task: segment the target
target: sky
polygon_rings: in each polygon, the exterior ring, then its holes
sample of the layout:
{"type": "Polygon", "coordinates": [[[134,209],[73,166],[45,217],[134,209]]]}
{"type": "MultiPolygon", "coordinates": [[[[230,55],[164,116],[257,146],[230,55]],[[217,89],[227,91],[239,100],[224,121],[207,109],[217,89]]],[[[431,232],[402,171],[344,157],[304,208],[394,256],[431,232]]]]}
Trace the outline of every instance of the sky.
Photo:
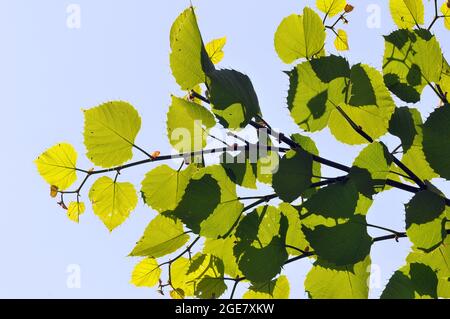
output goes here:
{"type": "MultiPolygon", "coordinates": [[[[133,104],[141,114],[143,125],[135,144],[151,151],[158,150],[163,154],[172,152],[166,136],[165,122],[171,94],[182,95],[171,74],[169,63],[169,32],[172,22],[190,3],[186,0],[160,1],[132,0],[40,0],[0,0],[0,94],[2,154],[0,160],[2,182],[0,186],[0,298],[162,298],[154,289],[136,288],[129,283],[131,272],[138,259],[126,257],[155,213],[140,201],[136,209],[122,226],[110,233],[88,207],[79,224],[72,223],[49,196],[49,188],[37,173],[33,160],[48,147],[63,141],[71,142],[79,152],[79,167],[88,168],[92,166],[84,157],[82,110],[110,100],[126,100],[133,104]],[[80,12],[79,28],[69,17],[74,8],[80,12]]],[[[275,53],[273,39],[276,28],[283,18],[293,13],[301,13],[304,5],[315,6],[312,0],[246,1],[193,0],[203,37],[206,41],[226,35],[225,57],[220,66],[238,70],[249,75],[257,92],[264,118],[275,128],[281,128],[287,134],[301,132],[290,117],[285,102],[289,80],[283,72],[292,67],[282,63],[275,53]]],[[[388,1],[354,0],[355,11],[351,13],[347,29],[351,51],[342,54],[352,63],[365,63],[381,69],[384,46],[383,36],[395,30],[387,6],[388,1]]],[[[393,272],[402,265],[410,247],[408,240],[379,242],[372,247],[373,281],[370,296],[377,297],[393,272]]],[[[399,230],[404,230],[404,205],[412,196],[400,190],[389,190],[377,196],[368,216],[368,222],[399,230]]],[[[339,144],[327,130],[313,134],[305,134],[314,138],[322,156],[349,165],[362,148],[339,144]]],[[[291,298],[305,298],[303,280],[313,261],[305,259],[286,266],[285,271],[291,282],[291,298]]],[[[133,182],[138,187],[145,173],[154,167],[150,165],[128,170],[120,179],[133,182]]],[[[426,89],[421,103],[417,104],[425,119],[437,104],[437,98],[426,89]]],[[[450,43],[442,20],[434,28],[444,53],[449,57],[450,43]]],[[[449,197],[450,185],[436,179],[435,184],[449,197]]],[[[383,141],[392,149],[399,143],[399,139],[383,137],[383,141]]],[[[334,54],[332,33],[328,33],[328,51],[334,54]]],[[[432,2],[426,1],[428,22],[433,11],[432,2]]],[[[385,233],[370,228],[370,235],[377,236],[385,233]]],[[[337,174],[331,170],[323,169],[323,175],[337,174]]],[[[87,203],[88,184],[83,197],[87,203]]],[[[237,296],[242,296],[243,286],[238,289],[237,296]]]]}

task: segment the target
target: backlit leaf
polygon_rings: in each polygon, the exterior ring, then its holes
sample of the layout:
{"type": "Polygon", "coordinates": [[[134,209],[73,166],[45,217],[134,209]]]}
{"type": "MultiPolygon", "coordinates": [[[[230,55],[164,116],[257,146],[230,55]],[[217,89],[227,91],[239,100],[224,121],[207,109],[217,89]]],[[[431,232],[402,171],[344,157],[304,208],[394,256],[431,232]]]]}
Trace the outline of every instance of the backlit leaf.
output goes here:
{"type": "Polygon", "coordinates": [[[170,60],[170,65],[174,76],[181,89],[186,90],[192,89],[198,84],[205,83],[206,79],[205,73],[209,72],[215,68],[207,55],[197,22],[197,18],[193,7],[189,7],[182,13],[178,17],[173,24],[170,33],[170,45],[171,49],[170,60]]]}
{"type": "Polygon", "coordinates": [[[369,198],[373,195],[383,190],[385,186],[386,180],[389,174],[392,161],[389,153],[386,147],[381,142],[374,142],[363,149],[354,162],[350,172],[350,177],[355,184],[360,192],[369,198]]]}
{"type": "Polygon", "coordinates": [[[77,154],[73,146],[67,143],[60,143],[50,148],[40,155],[34,162],[42,178],[49,184],[56,187],[61,190],[64,190],[71,186],[77,179],[76,172],[76,168],[77,154]]]}
{"type": "Polygon", "coordinates": [[[216,238],[227,233],[241,213],[243,206],[237,199],[235,183],[231,182],[222,166],[218,165],[214,165],[202,169],[193,175],[179,204],[175,210],[171,214],[181,219],[186,226],[194,232],[209,238],[216,238]],[[205,196],[205,189],[208,193],[208,197],[205,196]]]}
{"type": "Polygon", "coordinates": [[[260,284],[254,284],[250,286],[248,291],[244,294],[243,298],[246,299],[288,299],[289,297],[290,289],[289,282],[286,276],[283,275],[273,280],[260,284]]]}
{"type": "Polygon", "coordinates": [[[208,73],[209,97],[212,104],[213,111],[219,121],[225,128],[236,129],[244,127],[248,124],[250,120],[256,116],[261,114],[258,99],[250,78],[246,75],[234,70],[224,69],[208,73]]]}
{"type": "Polygon", "coordinates": [[[338,14],[344,11],[344,9],[346,5],[346,0],[316,0],[316,5],[318,9],[324,13],[329,17],[333,17],[338,14]]]}
{"type": "Polygon", "coordinates": [[[435,249],[430,252],[426,252],[422,250],[416,249],[408,255],[407,260],[410,263],[415,263],[415,262],[424,264],[432,268],[434,272],[436,272],[438,279],[438,284],[437,291],[438,297],[445,298],[450,298],[450,280],[449,282],[450,274],[450,237],[447,236],[445,240],[435,249]]]}
{"type": "Polygon", "coordinates": [[[424,249],[430,249],[440,244],[445,238],[445,222],[446,218],[445,209],[445,203],[443,198],[437,194],[430,191],[426,190],[415,194],[409,203],[405,205],[406,217],[406,226],[407,234],[409,238],[417,248],[424,249]]]}
{"type": "Polygon", "coordinates": [[[446,28],[450,30],[450,7],[448,1],[444,1],[441,7],[441,12],[444,17],[444,23],[446,28]]]}
{"type": "Polygon", "coordinates": [[[79,216],[84,213],[85,209],[85,204],[82,202],[71,202],[68,207],[67,211],[67,215],[69,219],[77,223],[79,222],[79,216]]]}
{"type": "Polygon", "coordinates": [[[130,183],[120,183],[115,181],[108,177],[105,176],[98,179],[92,186],[89,192],[89,198],[92,204],[94,213],[100,218],[107,228],[111,231],[124,222],[135,208],[138,200],[134,186],[130,183]]]}
{"type": "Polygon", "coordinates": [[[152,287],[158,284],[159,279],[161,275],[161,270],[156,260],[153,258],[148,257],[140,261],[135,267],[132,273],[131,283],[139,287],[152,287]]]}
{"type": "Polygon", "coordinates": [[[367,143],[367,140],[358,134],[335,106],[340,106],[345,113],[356,125],[361,127],[372,139],[376,139],[387,133],[389,125],[389,121],[395,109],[395,104],[388,90],[385,86],[380,72],[372,67],[362,64],[358,64],[351,67],[350,82],[350,89],[349,100],[345,103],[333,103],[333,107],[328,124],[332,133],[339,141],[349,144],[362,144],[367,143]]]}
{"type": "Polygon", "coordinates": [[[302,15],[293,14],[283,19],[276,32],[274,40],[275,48],[281,60],[286,63],[289,64],[300,58],[311,58],[319,54],[322,50],[324,46],[325,36],[325,28],[320,17],[311,9],[307,7],[305,7],[302,15]]]}
{"type": "Polygon", "coordinates": [[[450,181],[450,125],[449,127],[450,119],[450,105],[447,104],[442,107],[435,110],[428,118],[423,126],[423,148],[426,159],[434,171],[444,178],[450,181]]]}
{"type": "Polygon", "coordinates": [[[132,158],[132,150],[134,146],[135,139],[141,127],[141,119],[138,113],[132,105],[126,102],[120,101],[112,101],[84,111],[85,120],[84,127],[84,141],[87,151],[87,157],[96,165],[106,168],[122,164],[132,158]]]}
{"type": "Polygon", "coordinates": [[[323,260],[319,259],[315,262],[312,268],[306,277],[305,284],[305,288],[311,299],[364,299],[368,298],[369,290],[368,283],[368,279],[370,275],[370,268],[371,260],[369,255],[361,261],[355,264],[336,266],[323,260]]]}
{"type": "Polygon", "coordinates": [[[192,175],[196,170],[193,165],[188,166],[185,170],[175,170],[166,165],[160,165],[146,174],[142,184],[141,192],[145,203],[159,212],[162,212],[175,209],[182,197],[192,175]]]}
{"type": "Polygon", "coordinates": [[[437,290],[438,280],[435,272],[427,265],[420,263],[411,263],[396,271],[390,279],[385,288],[380,298],[383,299],[406,299],[437,298],[437,290]]]}
{"type": "Polygon", "coordinates": [[[238,242],[234,249],[234,254],[238,261],[239,268],[247,279],[254,283],[263,283],[272,279],[279,274],[284,263],[288,259],[288,254],[285,247],[286,237],[288,226],[288,220],[284,215],[280,215],[278,233],[274,234],[274,225],[263,220],[268,208],[262,208],[251,213],[245,216],[240,223],[236,231],[236,237],[238,237],[238,242]],[[274,235],[269,241],[269,232],[274,235]],[[260,234],[259,227],[264,227],[260,234]]]}
{"type": "Polygon", "coordinates": [[[174,252],[183,246],[189,239],[189,235],[184,230],[181,222],[162,215],[158,215],[150,222],[141,238],[137,243],[130,255],[131,256],[148,256],[156,258],[161,257],[174,252]]]}
{"type": "Polygon", "coordinates": [[[299,127],[307,131],[313,132],[321,130],[328,124],[329,116],[335,105],[339,105],[345,101],[345,95],[343,91],[346,85],[345,78],[350,78],[350,68],[348,62],[344,58],[331,55],[299,64],[293,70],[288,73],[290,80],[290,86],[287,101],[289,110],[292,117],[299,127]]]}
{"type": "Polygon", "coordinates": [[[399,29],[408,29],[412,28],[417,25],[422,25],[424,22],[424,5],[422,0],[390,0],[390,9],[392,17],[399,29]]]}
{"type": "Polygon", "coordinates": [[[310,243],[312,248],[319,258],[323,259],[338,266],[342,266],[357,263],[363,260],[369,254],[372,243],[372,238],[368,235],[365,223],[365,217],[360,215],[356,215],[347,222],[330,227],[319,225],[313,229],[303,226],[302,229],[308,242],[310,243]]]}
{"type": "Polygon", "coordinates": [[[211,128],[216,124],[213,114],[201,105],[187,101],[187,100],[172,96],[172,103],[167,114],[167,135],[172,146],[178,151],[183,153],[187,153],[201,150],[202,148],[206,146],[207,132],[211,128]]]}
{"type": "Polygon", "coordinates": [[[414,103],[418,102],[424,88],[428,83],[439,82],[442,69],[443,61],[442,53],[439,44],[434,36],[428,31],[422,29],[413,31],[405,30],[398,30],[385,37],[385,49],[383,65],[384,80],[390,91],[405,102],[414,103]]]}
{"type": "Polygon", "coordinates": [[[335,48],[339,51],[345,51],[349,50],[348,39],[347,33],[343,29],[339,29],[337,32],[336,38],[334,42],[335,48]]]}
{"type": "Polygon", "coordinates": [[[302,193],[310,187],[312,175],[312,156],[302,149],[288,151],[280,161],[278,171],[273,176],[273,182],[272,180],[273,187],[278,196],[284,201],[291,202],[298,198],[302,193]]]}
{"type": "Polygon", "coordinates": [[[226,37],[222,37],[224,38],[215,39],[206,44],[205,48],[208,55],[210,59],[213,64],[217,64],[223,59],[224,55],[223,49],[226,43],[226,37]]]}

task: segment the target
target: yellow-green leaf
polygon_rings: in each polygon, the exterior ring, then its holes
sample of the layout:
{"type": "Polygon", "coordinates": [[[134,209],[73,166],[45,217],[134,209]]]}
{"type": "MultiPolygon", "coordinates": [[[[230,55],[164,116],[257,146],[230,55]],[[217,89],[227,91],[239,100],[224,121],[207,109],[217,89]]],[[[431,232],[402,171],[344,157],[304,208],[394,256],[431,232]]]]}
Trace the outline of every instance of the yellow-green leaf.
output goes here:
{"type": "Polygon", "coordinates": [[[156,259],[148,257],[142,260],[136,265],[132,273],[131,283],[139,287],[151,287],[155,286],[158,282],[161,274],[161,270],[156,260],[156,259]]]}
{"type": "Polygon", "coordinates": [[[175,170],[166,165],[161,165],[148,172],[142,182],[141,192],[145,203],[157,211],[162,212],[175,209],[181,199],[188,184],[190,178],[195,171],[196,170],[194,165],[190,165],[184,170],[175,170]]]}
{"type": "Polygon", "coordinates": [[[183,90],[188,90],[193,88],[198,84],[205,82],[205,72],[211,71],[214,67],[207,54],[204,45],[197,22],[197,19],[193,7],[189,7],[182,13],[178,17],[173,24],[170,33],[170,46],[172,50],[170,56],[170,65],[174,76],[177,82],[183,90]]]}
{"type": "Polygon", "coordinates": [[[343,29],[339,29],[337,32],[337,34],[336,38],[334,42],[335,48],[339,51],[345,51],[349,50],[348,39],[347,33],[343,29]]]}
{"type": "Polygon", "coordinates": [[[302,254],[301,251],[305,251],[309,248],[309,244],[306,240],[304,235],[302,231],[302,223],[299,215],[299,211],[291,205],[283,202],[284,203],[280,203],[279,208],[282,212],[287,218],[289,223],[288,230],[286,236],[286,245],[297,248],[298,249],[287,248],[287,252],[291,255],[296,256],[302,254]]]}
{"type": "Polygon", "coordinates": [[[321,19],[318,14],[308,7],[305,7],[302,15],[293,14],[283,19],[275,34],[274,42],[276,51],[283,62],[289,64],[300,58],[308,58],[308,59],[320,54],[324,46],[325,36],[325,29],[321,19]]]}
{"type": "Polygon", "coordinates": [[[219,258],[223,261],[224,265],[224,273],[234,278],[238,276],[243,277],[242,273],[239,271],[236,259],[233,253],[233,249],[236,241],[237,240],[235,236],[229,236],[223,239],[221,238],[217,239],[207,238],[205,242],[203,252],[206,254],[210,254],[215,256],[219,258]]]}
{"type": "Polygon", "coordinates": [[[112,101],[84,111],[85,120],[84,129],[84,141],[87,151],[87,157],[96,165],[107,168],[122,164],[132,158],[132,149],[134,145],[135,139],[141,127],[141,119],[137,111],[131,104],[121,101],[112,101]]]}
{"type": "MultiPolygon", "coordinates": [[[[376,139],[387,133],[390,119],[395,110],[395,104],[389,92],[384,84],[382,75],[375,68],[362,64],[357,64],[352,67],[350,76],[351,86],[350,98],[348,102],[340,104],[341,108],[356,125],[360,126],[372,139],[376,139]]],[[[333,135],[340,141],[349,144],[358,144],[367,143],[367,141],[355,131],[337,108],[334,108],[331,113],[328,124],[333,135]]]]}
{"type": "Polygon", "coordinates": [[[84,213],[85,209],[85,204],[82,202],[71,202],[68,207],[67,211],[67,215],[69,219],[77,223],[79,222],[79,216],[84,213]]]}
{"type": "MultiPolygon", "coordinates": [[[[217,288],[217,285],[210,285],[212,280],[223,281],[223,265],[217,257],[210,255],[205,255],[198,253],[190,259],[182,257],[173,262],[171,269],[171,280],[173,288],[177,289],[181,289],[186,297],[197,295],[197,297],[211,298],[213,296],[202,295],[212,288],[217,288]],[[201,281],[206,279],[206,286],[204,282],[201,288],[197,286],[201,281]]],[[[213,297],[218,298],[224,291],[222,284],[221,290],[213,297]]]]}
{"type": "Polygon", "coordinates": [[[205,48],[208,55],[210,59],[213,64],[217,64],[222,60],[224,56],[224,52],[223,49],[226,43],[226,37],[222,37],[222,38],[215,39],[206,44],[205,48]]]}
{"type": "Polygon", "coordinates": [[[305,281],[305,288],[311,299],[364,299],[368,298],[369,290],[368,283],[368,279],[370,275],[370,268],[371,260],[369,255],[361,261],[355,264],[336,266],[320,259],[314,263],[314,266],[308,274],[305,281]]]}
{"type": "Polygon", "coordinates": [[[332,17],[344,11],[344,9],[346,5],[346,0],[316,0],[316,5],[319,10],[325,13],[328,17],[332,17]]]}
{"type": "Polygon", "coordinates": [[[40,174],[48,184],[55,186],[60,190],[64,190],[71,186],[76,180],[76,168],[77,154],[73,146],[67,143],[60,143],[50,148],[43,153],[34,161],[40,174]]]}
{"type": "Polygon", "coordinates": [[[170,291],[170,295],[172,299],[183,299],[185,298],[185,294],[183,290],[184,289],[178,288],[170,291]]]}
{"type": "Polygon", "coordinates": [[[290,289],[289,282],[286,276],[282,275],[275,279],[261,284],[253,284],[249,289],[243,296],[244,299],[288,299],[289,297],[290,289]]]}
{"type": "Polygon", "coordinates": [[[98,179],[92,186],[89,193],[89,198],[92,203],[94,213],[100,218],[107,228],[111,231],[124,222],[135,208],[138,200],[134,186],[130,183],[120,183],[115,181],[108,177],[105,176],[98,179]]]}
{"type": "Polygon", "coordinates": [[[384,78],[387,88],[405,102],[414,103],[418,102],[424,88],[428,83],[439,82],[444,64],[442,52],[438,40],[428,31],[424,29],[411,31],[403,29],[393,32],[385,37],[385,49],[383,65],[384,78]]]}
{"type": "Polygon", "coordinates": [[[442,3],[441,11],[444,17],[444,23],[446,28],[450,30],[450,4],[448,1],[444,1],[443,5],[442,3]]]}
{"type": "Polygon", "coordinates": [[[216,124],[214,117],[206,108],[201,105],[173,96],[172,99],[172,103],[167,114],[167,133],[171,144],[177,151],[186,153],[200,150],[206,146],[207,131],[216,124]]]}
{"type": "Polygon", "coordinates": [[[184,231],[182,223],[178,220],[173,219],[162,215],[158,215],[150,222],[141,238],[137,243],[130,255],[131,256],[150,256],[156,258],[161,257],[174,252],[184,245],[189,239],[189,235],[184,231]]]}
{"type": "Polygon", "coordinates": [[[401,29],[410,29],[417,25],[421,25],[424,24],[424,5],[422,0],[390,0],[390,9],[392,17],[397,26],[401,29]]]}

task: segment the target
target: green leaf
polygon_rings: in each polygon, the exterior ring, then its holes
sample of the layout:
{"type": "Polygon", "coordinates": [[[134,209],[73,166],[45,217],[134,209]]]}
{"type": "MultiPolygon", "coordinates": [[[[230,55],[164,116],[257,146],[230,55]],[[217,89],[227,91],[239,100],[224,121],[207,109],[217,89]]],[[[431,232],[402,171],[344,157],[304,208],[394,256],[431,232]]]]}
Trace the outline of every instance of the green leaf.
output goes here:
{"type": "Polygon", "coordinates": [[[115,181],[108,177],[105,176],[98,179],[92,186],[89,192],[89,198],[92,203],[94,213],[100,218],[107,228],[111,231],[124,222],[135,208],[138,200],[135,188],[131,183],[120,183],[115,181]]]}
{"type": "Polygon", "coordinates": [[[437,298],[437,290],[438,280],[435,272],[427,265],[420,263],[411,263],[396,271],[387,284],[380,298],[383,299],[392,299],[437,298]]]}
{"type": "Polygon", "coordinates": [[[170,65],[174,76],[177,82],[183,90],[189,90],[193,88],[198,84],[206,82],[206,73],[214,70],[214,66],[209,58],[204,46],[193,7],[189,7],[176,19],[172,26],[170,33],[170,45],[171,49],[170,60],[170,65]]]}
{"type": "Polygon", "coordinates": [[[370,268],[371,261],[370,256],[366,256],[363,260],[355,264],[336,266],[323,260],[319,259],[315,262],[313,267],[308,274],[305,281],[305,289],[308,293],[310,298],[315,299],[367,299],[369,292],[368,281],[370,274],[370,268]]]}
{"type": "Polygon", "coordinates": [[[112,101],[84,111],[85,122],[84,123],[84,141],[87,151],[87,156],[95,165],[107,168],[122,164],[132,158],[132,150],[134,146],[135,139],[141,127],[141,119],[138,113],[132,105],[126,102],[120,101],[112,101]]]}
{"type": "Polygon", "coordinates": [[[421,263],[426,265],[433,269],[434,272],[436,272],[438,279],[438,284],[437,291],[438,297],[443,298],[450,298],[450,237],[446,237],[445,241],[435,249],[430,252],[425,252],[425,251],[416,249],[408,255],[407,260],[410,263],[421,263]]]}
{"type": "MultiPolygon", "coordinates": [[[[445,96],[449,97],[450,95],[450,66],[444,57],[443,62],[443,68],[440,81],[439,84],[445,96]]],[[[450,7],[449,9],[449,18],[446,19],[450,20],[450,7]]],[[[450,21],[449,24],[450,26],[450,21]]]]}
{"type": "Polygon", "coordinates": [[[357,125],[363,128],[366,133],[374,139],[378,138],[387,132],[390,119],[395,109],[395,105],[383,81],[381,74],[373,68],[366,65],[358,64],[349,69],[348,63],[344,58],[329,56],[302,63],[289,73],[290,79],[290,87],[288,95],[288,105],[291,115],[300,128],[312,132],[321,130],[328,125],[332,133],[339,141],[349,144],[358,144],[367,143],[366,139],[359,135],[344,116],[339,108],[357,125]]]}
{"type": "Polygon", "coordinates": [[[221,162],[227,174],[231,181],[240,186],[253,189],[257,189],[256,183],[257,165],[253,162],[251,162],[251,157],[250,159],[247,152],[240,152],[237,156],[233,156],[229,153],[224,153],[221,157],[221,162]]]}
{"type": "Polygon", "coordinates": [[[399,29],[410,29],[417,25],[421,25],[424,24],[424,5],[422,0],[390,0],[390,9],[392,17],[395,23],[399,29]]]}
{"type": "Polygon", "coordinates": [[[158,215],[150,222],[142,236],[130,254],[130,256],[150,256],[156,258],[165,256],[176,251],[184,245],[189,239],[189,235],[184,231],[182,223],[178,220],[173,219],[162,215],[158,215]]]}
{"type": "Polygon", "coordinates": [[[71,186],[77,180],[76,169],[77,154],[73,146],[67,143],[60,143],[50,148],[40,155],[34,162],[42,178],[49,184],[56,187],[60,190],[64,190],[71,186]]]}
{"type": "Polygon", "coordinates": [[[320,225],[313,229],[303,226],[302,229],[304,234],[317,256],[337,266],[342,266],[356,263],[362,261],[369,254],[372,243],[372,238],[368,235],[366,226],[365,217],[360,215],[356,215],[347,222],[331,227],[320,225]]]}
{"type": "Polygon", "coordinates": [[[274,229],[277,229],[268,220],[264,220],[265,215],[269,208],[265,207],[254,211],[243,218],[240,223],[236,231],[236,235],[238,242],[234,249],[234,254],[238,261],[239,268],[247,279],[254,283],[263,283],[270,280],[280,273],[282,267],[288,256],[285,246],[288,223],[286,216],[281,215],[279,221],[278,233],[274,235],[274,229]],[[270,233],[273,237],[269,241],[270,233]]]}
{"type": "MultiPolygon", "coordinates": [[[[290,137],[297,143],[307,152],[313,155],[319,156],[319,151],[314,141],[309,137],[298,134],[294,134],[290,137]]],[[[322,175],[321,172],[321,165],[318,161],[313,161],[312,168],[312,172],[313,176],[310,182],[315,183],[321,181],[321,178],[318,178],[322,175]]],[[[316,189],[312,188],[304,192],[302,195],[305,199],[309,197],[316,192],[316,189]]]]}
{"type": "Polygon", "coordinates": [[[181,289],[184,298],[185,297],[194,296],[206,298],[213,298],[212,293],[216,292],[215,298],[219,298],[223,292],[218,294],[223,288],[223,285],[219,281],[223,281],[223,264],[221,260],[211,255],[205,255],[198,253],[190,259],[182,257],[174,261],[171,267],[171,282],[174,289],[181,289]],[[201,285],[199,290],[198,283],[207,278],[209,279],[201,285]],[[211,284],[212,277],[213,279],[218,281],[219,283],[211,284]]]}
{"type": "Polygon", "coordinates": [[[222,38],[215,39],[206,44],[205,48],[208,55],[210,59],[213,64],[218,64],[223,59],[224,55],[223,49],[226,43],[226,37],[222,37],[222,38]]]}
{"type": "Polygon", "coordinates": [[[311,184],[312,174],[312,156],[302,149],[288,151],[280,161],[278,171],[273,176],[272,184],[275,191],[282,201],[291,202],[298,198],[301,194],[309,188],[311,184]]]}
{"type": "Polygon", "coordinates": [[[289,110],[292,117],[299,127],[307,131],[313,132],[321,130],[327,125],[330,113],[334,106],[342,103],[345,99],[345,95],[342,91],[346,84],[344,78],[350,78],[350,69],[347,60],[341,57],[332,56],[323,57],[297,65],[293,70],[288,73],[290,80],[290,86],[287,101],[289,110]]]}
{"type": "Polygon", "coordinates": [[[286,276],[283,275],[273,280],[260,284],[254,284],[250,286],[248,291],[244,294],[243,298],[246,299],[288,299],[289,297],[290,289],[289,282],[286,276]]]}
{"type": "Polygon", "coordinates": [[[406,107],[396,108],[396,111],[391,119],[389,129],[390,133],[400,138],[402,142],[403,155],[401,161],[418,176],[421,180],[430,180],[438,175],[431,169],[431,168],[428,162],[426,161],[422,146],[423,138],[423,125],[420,112],[416,109],[406,107]]]}
{"type": "Polygon", "coordinates": [[[450,7],[448,3],[448,2],[444,1],[441,7],[441,11],[443,16],[444,16],[444,24],[446,28],[450,30],[450,7]]]}
{"type": "Polygon", "coordinates": [[[210,254],[215,256],[223,261],[224,267],[224,273],[228,275],[233,278],[239,277],[243,277],[238,267],[233,251],[237,238],[233,235],[225,238],[221,238],[217,239],[207,238],[205,242],[203,252],[206,254],[210,254]]]}
{"type": "Polygon", "coordinates": [[[354,162],[350,172],[350,178],[356,185],[359,192],[370,198],[375,194],[384,189],[387,178],[389,174],[392,162],[391,157],[386,147],[381,142],[374,142],[362,150],[354,162]]]}
{"type": "Polygon", "coordinates": [[[161,270],[155,258],[145,258],[138,263],[135,267],[132,273],[131,283],[138,287],[152,287],[158,284],[161,274],[161,270]]]}
{"type": "Polygon", "coordinates": [[[222,69],[224,70],[216,70],[208,74],[209,98],[212,105],[212,109],[219,121],[225,128],[236,129],[245,127],[253,117],[261,114],[257,96],[250,79],[248,76],[234,70],[222,69]]]}
{"type": "Polygon", "coordinates": [[[346,31],[342,29],[337,30],[337,34],[334,42],[335,48],[339,51],[345,51],[349,50],[348,37],[346,31]]]}
{"type": "Polygon", "coordinates": [[[383,64],[384,81],[391,92],[404,101],[410,103],[415,103],[419,101],[423,89],[428,83],[439,82],[443,63],[443,56],[439,44],[434,36],[428,31],[422,29],[413,31],[405,30],[398,30],[385,37],[385,50],[383,64]]]}
{"type": "Polygon", "coordinates": [[[448,160],[450,157],[450,126],[447,124],[450,123],[450,105],[448,104],[435,110],[427,119],[423,127],[423,148],[426,159],[434,171],[444,178],[450,181],[450,161],[448,160]]]}
{"type": "Polygon", "coordinates": [[[204,107],[198,104],[187,101],[183,99],[172,96],[172,103],[167,114],[167,133],[170,143],[177,151],[185,153],[199,151],[205,147],[209,129],[215,126],[216,123],[213,115],[204,107]]]}
{"type": "Polygon", "coordinates": [[[203,277],[197,284],[196,289],[196,293],[195,291],[196,296],[202,299],[215,299],[219,297],[226,291],[227,287],[225,283],[223,278],[219,278],[207,276],[203,277]]]}
{"type": "Polygon", "coordinates": [[[437,246],[444,240],[446,235],[445,226],[446,219],[445,206],[445,201],[441,196],[431,191],[426,190],[415,194],[409,203],[405,205],[406,217],[406,228],[408,237],[417,248],[424,249],[430,249],[437,246]]]}
{"type": "Polygon", "coordinates": [[[375,69],[367,65],[362,64],[358,64],[351,67],[350,82],[350,94],[348,103],[332,103],[334,107],[330,115],[328,124],[332,134],[340,141],[347,144],[364,144],[368,141],[357,133],[336,107],[338,104],[341,108],[354,123],[362,128],[372,139],[376,139],[387,133],[390,119],[395,110],[395,104],[389,92],[385,86],[381,74],[375,69]]]}
{"type": "Polygon", "coordinates": [[[327,17],[333,17],[345,10],[344,9],[346,5],[346,0],[316,0],[316,5],[319,10],[326,14],[327,17]]]}
{"type": "Polygon", "coordinates": [[[355,213],[359,196],[355,186],[352,182],[339,182],[322,188],[318,190],[316,194],[312,195],[301,207],[309,214],[313,214],[322,216],[326,218],[340,219],[341,218],[351,218],[355,213]]]}
{"type": "Polygon", "coordinates": [[[278,55],[283,62],[289,64],[300,58],[305,58],[309,59],[319,54],[323,48],[326,35],[325,32],[325,28],[320,17],[312,9],[305,7],[302,15],[293,14],[283,19],[276,31],[274,41],[275,48],[278,55]]]}
{"type": "Polygon", "coordinates": [[[196,167],[190,164],[186,169],[181,171],[173,169],[166,165],[161,165],[148,172],[142,182],[141,192],[145,203],[160,213],[168,210],[172,210],[176,208],[183,195],[191,177],[195,173],[196,167]]]}
{"type": "Polygon", "coordinates": [[[67,211],[67,215],[69,219],[77,223],[79,222],[79,216],[84,213],[85,209],[85,204],[82,202],[71,202],[68,207],[67,211]]]}
{"type": "Polygon", "coordinates": [[[257,178],[259,182],[271,185],[272,183],[273,174],[278,170],[280,158],[277,152],[271,151],[261,152],[261,149],[267,149],[268,146],[274,146],[272,141],[265,130],[257,130],[258,137],[258,141],[260,148],[258,155],[256,164],[257,174],[257,178]]]}
{"type": "Polygon", "coordinates": [[[410,149],[413,144],[415,138],[418,133],[418,125],[422,124],[420,113],[417,109],[411,109],[407,107],[401,107],[396,109],[390,121],[389,126],[389,133],[398,137],[399,137],[402,143],[402,148],[405,153],[410,149]]]}
{"type": "Polygon", "coordinates": [[[227,233],[241,213],[243,206],[237,199],[236,190],[236,185],[231,182],[222,166],[218,165],[214,165],[202,169],[192,176],[180,203],[177,207],[171,214],[181,219],[186,226],[194,232],[208,238],[216,238],[227,233]],[[205,197],[205,189],[209,194],[205,197]]]}
{"type": "MultiPolygon", "coordinates": [[[[306,241],[305,236],[302,231],[302,222],[301,222],[298,210],[289,204],[287,203],[280,203],[279,210],[287,217],[289,225],[288,230],[286,236],[286,245],[292,246],[297,248],[303,251],[307,251],[309,247],[309,243],[306,241]]],[[[287,247],[287,251],[290,255],[294,255],[294,256],[302,254],[301,251],[287,247]]]]}

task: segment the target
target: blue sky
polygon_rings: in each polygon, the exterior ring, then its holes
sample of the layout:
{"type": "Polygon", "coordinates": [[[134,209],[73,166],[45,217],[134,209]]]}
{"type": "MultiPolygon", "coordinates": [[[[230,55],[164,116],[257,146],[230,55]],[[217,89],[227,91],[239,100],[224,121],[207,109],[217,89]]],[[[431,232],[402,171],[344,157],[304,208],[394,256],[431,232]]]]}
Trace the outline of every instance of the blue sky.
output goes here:
{"type": "MultiPolygon", "coordinates": [[[[92,167],[83,156],[82,132],[83,126],[82,108],[88,108],[109,100],[125,99],[137,108],[142,118],[143,126],[136,143],[149,150],[171,151],[165,133],[165,121],[171,93],[180,94],[169,68],[169,31],[172,22],[183,9],[189,5],[189,1],[101,0],[62,1],[58,0],[0,0],[0,77],[2,154],[0,161],[2,180],[0,184],[0,251],[3,257],[0,267],[0,297],[114,298],[142,298],[161,297],[152,289],[135,288],[129,284],[130,273],[137,260],[126,257],[154,213],[141,202],[126,223],[110,234],[89,208],[78,225],[71,222],[48,195],[48,187],[38,175],[32,160],[45,149],[60,141],[68,141],[78,149],[80,167],[92,167]],[[81,7],[81,29],[69,29],[66,24],[68,6],[73,3],[81,7]],[[81,270],[81,288],[67,288],[68,272],[74,267],[81,270]]],[[[200,27],[205,41],[227,35],[228,41],[222,66],[239,70],[249,75],[258,94],[263,114],[273,127],[282,128],[285,133],[300,132],[289,116],[285,103],[289,79],[281,72],[290,68],[278,59],[273,46],[273,35],[282,18],[294,12],[300,13],[304,5],[313,5],[315,1],[295,0],[265,1],[250,0],[242,1],[195,0],[200,27]]],[[[350,24],[344,28],[348,31],[351,50],[343,55],[353,63],[363,62],[381,68],[384,45],[382,35],[394,30],[387,6],[387,1],[355,1],[355,10],[350,16],[350,24]],[[379,7],[380,28],[369,28],[367,21],[379,7]]],[[[368,222],[400,230],[404,228],[403,205],[411,196],[399,190],[390,190],[378,196],[368,215],[368,222]]],[[[384,242],[373,246],[372,255],[381,287],[374,287],[370,295],[375,297],[396,268],[402,265],[409,248],[407,239],[400,242],[384,242]]],[[[341,145],[325,130],[313,135],[322,156],[350,165],[361,148],[341,145]]],[[[291,298],[303,298],[303,280],[312,262],[306,259],[285,267],[291,282],[291,298]]],[[[438,103],[432,92],[426,91],[418,107],[425,118],[438,103]]],[[[440,20],[435,29],[444,52],[449,56],[450,44],[447,31],[440,20]]],[[[138,185],[150,166],[129,170],[121,177],[138,185]]],[[[437,179],[436,183],[449,197],[450,186],[437,179]]],[[[391,148],[398,144],[397,138],[383,138],[391,148]]],[[[432,12],[432,3],[427,3],[428,17],[432,12]]],[[[331,45],[334,38],[330,32],[327,40],[331,45]]],[[[372,236],[382,234],[371,229],[372,236]]],[[[325,169],[323,175],[335,173],[325,169]]]]}

